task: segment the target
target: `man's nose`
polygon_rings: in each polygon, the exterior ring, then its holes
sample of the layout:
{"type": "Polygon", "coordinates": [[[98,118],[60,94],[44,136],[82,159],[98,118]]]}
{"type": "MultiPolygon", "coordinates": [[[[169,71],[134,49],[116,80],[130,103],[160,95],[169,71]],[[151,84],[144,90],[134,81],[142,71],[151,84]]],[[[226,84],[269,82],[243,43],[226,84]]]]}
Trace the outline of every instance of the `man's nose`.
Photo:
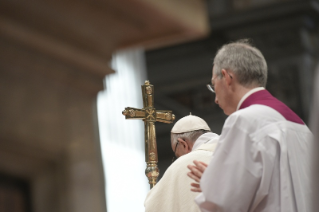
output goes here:
{"type": "Polygon", "coordinates": [[[215,96],[215,103],[218,104],[218,99],[216,95],[215,96]]]}

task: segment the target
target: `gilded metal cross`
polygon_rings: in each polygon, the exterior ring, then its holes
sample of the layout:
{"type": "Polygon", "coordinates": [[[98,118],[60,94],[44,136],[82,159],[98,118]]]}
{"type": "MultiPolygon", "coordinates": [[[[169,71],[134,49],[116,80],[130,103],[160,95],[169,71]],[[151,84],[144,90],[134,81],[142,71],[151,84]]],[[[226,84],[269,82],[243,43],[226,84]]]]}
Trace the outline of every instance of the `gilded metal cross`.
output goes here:
{"type": "Polygon", "coordinates": [[[149,183],[151,188],[156,184],[159,173],[159,170],[157,166],[158,160],[157,148],[156,139],[155,122],[158,121],[158,122],[171,123],[175,120],[175,116],[172,111],[164,110],[156,110],[154,107],[154,86],[149,83],[149,81],[145,81],[145,84],[140,87],[142,87],[143,103],[143,108],[139,109],[130,107],[126,107],[122,114],[125,115],[126,119],[141,119],[144,121],[145,129],[145,160],[147,164],[147,169],[146,167],[145,173],[148,179],[149,179],[149,183]]]}

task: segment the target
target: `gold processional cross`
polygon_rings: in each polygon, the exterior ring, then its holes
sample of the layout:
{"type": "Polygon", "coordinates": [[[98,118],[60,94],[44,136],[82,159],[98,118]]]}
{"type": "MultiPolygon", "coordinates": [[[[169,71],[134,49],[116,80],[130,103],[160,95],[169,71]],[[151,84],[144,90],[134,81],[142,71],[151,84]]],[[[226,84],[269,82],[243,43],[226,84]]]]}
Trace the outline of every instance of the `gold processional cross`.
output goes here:
{"type": "Polygon", "coordinates": [[[141,119],[144,121],[145,129],[145,160],[147,164],[147,169],[146,167],[145,173],[148,179],[151,189],[156,184],[159,173],[159,170],[157,166],[158,158],[156,139],[155,123],[156,121],[166,123],[171,123],[175,120],[175,116],[172,111],[164,110],[156,110],[154,107],[154,86],[150,84],[148,80],[142,86],[143,104],[144,108],[140,109],[130,107],[126,107],[122,113],[126,119],[141,119]]]}

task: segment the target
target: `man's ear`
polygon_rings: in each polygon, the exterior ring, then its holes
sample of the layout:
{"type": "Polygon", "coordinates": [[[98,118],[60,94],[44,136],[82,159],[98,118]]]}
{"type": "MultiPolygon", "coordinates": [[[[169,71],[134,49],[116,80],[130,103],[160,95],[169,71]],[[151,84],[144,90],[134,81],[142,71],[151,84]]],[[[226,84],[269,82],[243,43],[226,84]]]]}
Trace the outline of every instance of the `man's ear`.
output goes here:
{"type": "Polygon", "coordinates": [[[227,75],[227,71],[224,69],[222,69],[221,72],[223,78],[227,75]]]}
{"type": "Polygon", "coordinates": [[[232,81],[232,79],[228,73],[224,68],[223,70],[222,68],[221,73],[223,77],[226,81],[227,85],[230,85],[232,81]]]}
{"type": "Polygon", "coordinates": [[[179,138],[178,140],[183,149],[183,152],[188,153],[192,150],[192,146],[190,145],[190,141],[186,139],[183,139],[179,138]]]}
{"type": "Polygon", "coordinates": [[[180,145],[185,149],[189,148],[188,147],[188,143],[186,142],[187,141],[181,138],[178,138],[179,144],[180,145]]]}

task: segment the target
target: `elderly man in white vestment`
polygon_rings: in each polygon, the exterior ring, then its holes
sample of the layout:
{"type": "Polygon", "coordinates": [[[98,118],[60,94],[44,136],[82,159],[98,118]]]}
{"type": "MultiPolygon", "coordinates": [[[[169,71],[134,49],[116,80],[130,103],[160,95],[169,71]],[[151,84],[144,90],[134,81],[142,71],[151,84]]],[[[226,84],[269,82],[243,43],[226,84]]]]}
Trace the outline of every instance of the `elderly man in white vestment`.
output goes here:
{"type": "Polygon", "coordinates": [[[145,203],[145,212],[193,212],[200,211],[194,200],[197,194],[191,191],[189,186],[187,186],[192,180],[187,177],[187,164],[191,163],[194,160],[200,160],[208,163],[210,160],[217,143],[219,137],[217,134],[210,132],[210,128],[204,120],[196,116],[190,115],[178,120],[171,131],[171,145],[176,157],[178,158],[166,171],[160,181],[151,189],[146,198],[145,203]]]}
{"type": "Polygon", "coordinates": [[[275,98],[265,89],[267,78],[267,64],[261,52],[246,41],[237,41],[223,46],[217,53],[214,59],[213,74],[209,89],[216,94],[215,101],[229,117],[225,121],[216,150],[209,165],[194,160],[195,165],[188,166],[191,171],[188,175],[200,184],[192,183],[193,191],[202,191],[195,200],[202,211],[245,212],[311,212],[311,206],[312,188],[310,183],[311,175],[311,162],[312,134],[303,121],[291,110],[284,104],[275,98]]]}

